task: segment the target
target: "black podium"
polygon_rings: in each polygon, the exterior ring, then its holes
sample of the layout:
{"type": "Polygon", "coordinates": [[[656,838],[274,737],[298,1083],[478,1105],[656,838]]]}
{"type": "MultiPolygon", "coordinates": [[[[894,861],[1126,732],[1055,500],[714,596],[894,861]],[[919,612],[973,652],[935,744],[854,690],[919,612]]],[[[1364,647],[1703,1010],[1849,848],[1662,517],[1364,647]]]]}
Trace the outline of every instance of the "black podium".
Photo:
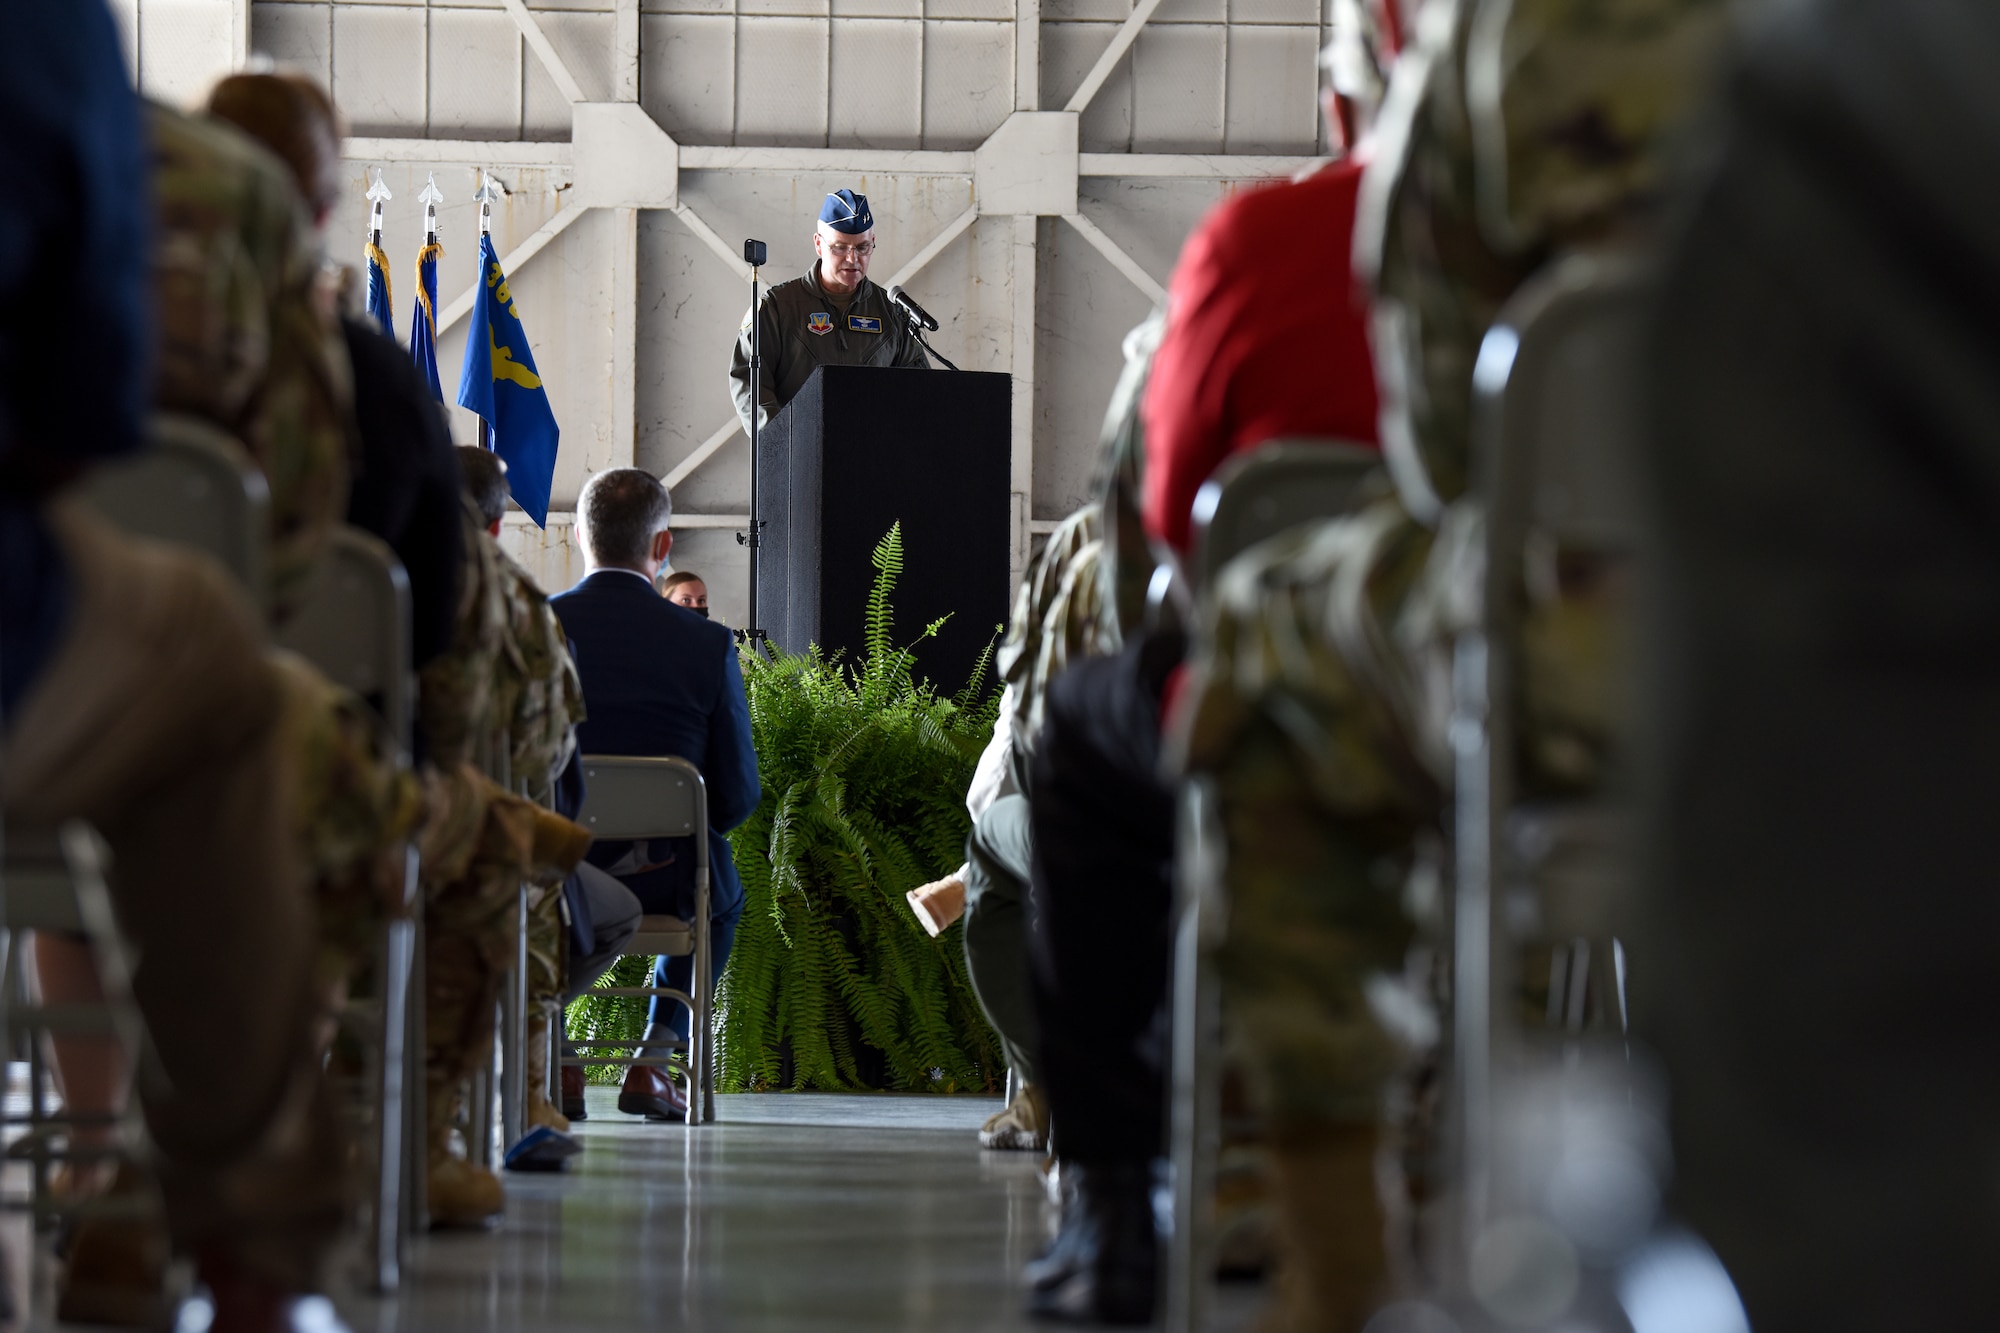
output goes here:
{"type": "Polygon", "coordinates": [[[893,598],[897,644],[909,644],[932,620],[951,615],[938,636],[918,649],[917,672],[946,694],[962,689],[976,659],[1009,613],[1011,379],[1005,374],[828,365],[814,372],[794,399],[759,432],[759,508],[766,523],[758,586],[759,618],[778,649],[801,653],[812,642],[852,663],[864,654],[867,598],[875,574],[870,555],[894,522],[902,523],[904,566],[893,598]]]}

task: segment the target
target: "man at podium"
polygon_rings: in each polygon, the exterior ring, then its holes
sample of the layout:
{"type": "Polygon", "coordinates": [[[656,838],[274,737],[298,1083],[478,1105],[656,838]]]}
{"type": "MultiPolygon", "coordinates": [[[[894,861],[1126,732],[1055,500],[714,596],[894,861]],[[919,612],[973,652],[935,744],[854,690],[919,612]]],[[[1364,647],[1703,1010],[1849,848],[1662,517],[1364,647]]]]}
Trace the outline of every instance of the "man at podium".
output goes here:
{"type": "MultiPolygon", "coordinates": [[[[826,365],[925,367],[926,357],[902,312],[867,275],[875,245],[872,216],[866,197],[843,188],[826,196],[813,239],[817,262],[804,276],[770,287],[754,317],[761,322],[760,428],[798,392],[816,367],[826,365]]],[[[750,370],[753,325],[747,316],[733,347],[730,371],[731,391],[740,420],[748,431],[751,405],[750,370]]]]}

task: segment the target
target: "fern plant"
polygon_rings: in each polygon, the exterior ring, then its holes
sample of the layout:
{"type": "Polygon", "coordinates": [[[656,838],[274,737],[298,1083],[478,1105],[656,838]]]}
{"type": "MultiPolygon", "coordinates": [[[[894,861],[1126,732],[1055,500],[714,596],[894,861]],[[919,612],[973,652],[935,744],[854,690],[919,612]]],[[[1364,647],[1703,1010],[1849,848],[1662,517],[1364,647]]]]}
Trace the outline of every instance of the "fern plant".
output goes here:
{"type": "MultiPolygon", "coordinates": [[[[724,1091],[803,1089],[992,1090],[1004,1073],[1004,1061],[971,989],[958,925],[933,940],[919,925],[903,897],[910,889],[948,873],[960,863],[969,820],[963,801],[975,764],[991,733],[998,701],[986,691],[991,646],[957,695],[944,696],[917,674],[918,649],[946,622],[933,622],[908,646],[895,643],[893,592],[905,559],[899,523],[875,547],[862,660],[839,662],[810,645],[804,653],[745,654],[742,661],[764,796],[758,811],[730,836],[747,897],[730,962],[718,990],[718,1084],[724,1091]]],[[[607,998],[582,1001],[570,1011],[571,1034],[622,1040],[644,1027],[638,1003],[607,998]]]]}

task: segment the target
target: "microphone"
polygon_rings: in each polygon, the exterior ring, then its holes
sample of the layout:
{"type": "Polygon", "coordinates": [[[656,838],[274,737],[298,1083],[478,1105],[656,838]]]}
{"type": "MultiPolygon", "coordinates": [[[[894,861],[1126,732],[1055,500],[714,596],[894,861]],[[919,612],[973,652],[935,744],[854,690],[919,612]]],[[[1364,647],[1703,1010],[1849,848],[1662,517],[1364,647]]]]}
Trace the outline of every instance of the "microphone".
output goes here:
{"type": "Polygon", "coordinates": [[[938,331],[939,324],[900,284],[889,288],[888,294],[893,303],[900,305],[916,323],[920,323],[928,331],[938,331]]]}

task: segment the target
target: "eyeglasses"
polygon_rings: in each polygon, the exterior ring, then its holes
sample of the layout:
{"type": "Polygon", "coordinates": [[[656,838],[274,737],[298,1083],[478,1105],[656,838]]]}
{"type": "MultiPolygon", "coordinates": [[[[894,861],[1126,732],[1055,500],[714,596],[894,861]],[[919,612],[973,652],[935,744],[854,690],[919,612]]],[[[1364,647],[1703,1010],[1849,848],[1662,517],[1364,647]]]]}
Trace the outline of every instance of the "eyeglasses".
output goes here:
{"type": "Polygon", "coordinates": [[[831,254],[838,259],[857,258],[864,258],[870,255],[876,247],[873,242],[853,246],[837,244],[832,244],[827,247],[831,254]]]}

